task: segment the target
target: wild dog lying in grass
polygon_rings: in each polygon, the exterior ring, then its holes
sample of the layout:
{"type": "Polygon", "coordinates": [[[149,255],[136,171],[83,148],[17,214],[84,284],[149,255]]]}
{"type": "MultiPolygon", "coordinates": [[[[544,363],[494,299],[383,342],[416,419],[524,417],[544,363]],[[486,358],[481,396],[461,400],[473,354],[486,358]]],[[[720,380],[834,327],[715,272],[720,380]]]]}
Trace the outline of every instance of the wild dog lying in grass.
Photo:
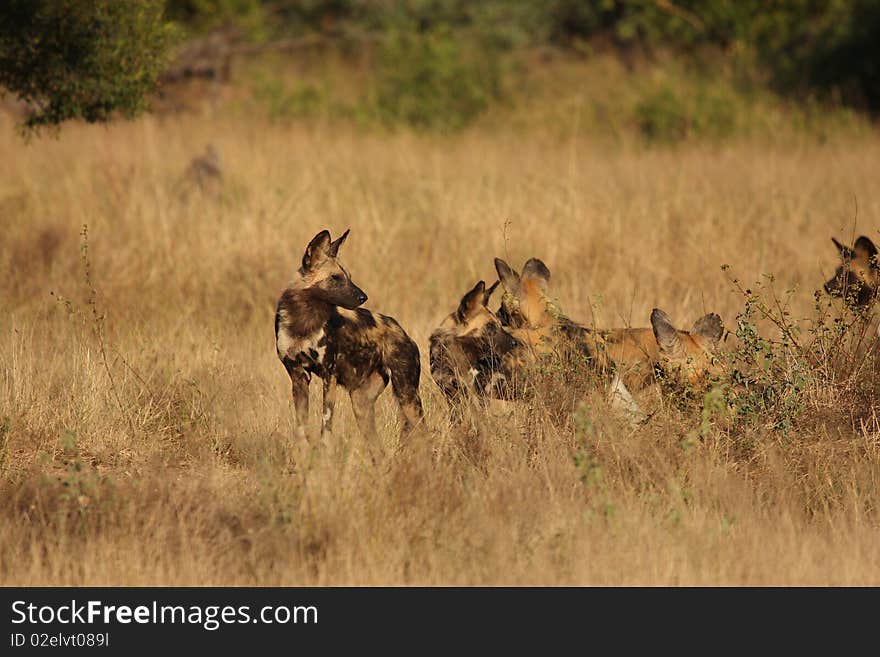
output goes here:
{"type": "Polygon", "coordinates": [[[337,260],[338,250],[349,234],[348,230],[335,241],[331,241],[329,231],[323,230],[312,239],[305,251],[300,268],[279,299],[275,320],[276,345],[277,353],[291,379],[298,436],[304,437],[308,414],[310,380],[313,373],[323,380],[322,438],[331,432],[337,384],[349,391],[355,415],[362,431],[369,437],[375,434],[374,402],[390,381],[401,411],[403,433],[407,433],[424,417],[419,393],[420,359],[418,347],[394,319],[359,307],[367,300],[367,295],[352,282],[350,275],[337,260]]]}
{"type": "Polygon", "coordinates": [[[703,391],[712,380],[716,380],[723,374],[723,368],[717,356],[717,350],[724,333],[723,325],[719,315],[712,313],[704,316],[697,320],[690,331],[683,331],[676,328],[664,311],[654,308],[651,314],[652,333],[655,339],[654,350],[657,355],[654,361],[657,372],[662,381],[693,391],[703,391]]]}
{"type": "Polygon", "coordinates": [[[482,279],[462,298],[456,311],[450,314],[430,336],[430,364],[432,377],[451,404],[457,405],[471,397],[503,397],[509,374],[505,362],[509,354],[519,346],[513,335],[503,329],[499,319],[488,307],[489,300],[497,286],[497,282],[487,289],[482,279]]]}
{"type": "Polygon", "coordinates": [[[507,356],[509,370],[521,370],[530,360],[545,361],[549,358],[561,365],[570,384],[572,375],[579,378],[587,372],[577,371],[584,366],[600,378],[610,380],[609,395],[612,406],[624,410],[632,420],[640,420],[645,416],[620,377],[615,361],[602,334],[569,319],[548,295],[550,271],[541,260],[533,258],[525,262],[521,276],[501,259],[495,258],[495,264],[504,292],[497,316],[522,346],[507,356]]]}
{"type": "MultiPolygon", "coordinates": [[[[564,320],[561,328],[570,334],[583,333],[583,338],[597,355],[597,364],[603,368],[613,364],[626,387],[632,390],[638,390],[655,382],[655,367],[661,360],[661,350],[655,337],[655,329],[650,327],[636,328],[595,329],[564,320]]],[[[506,290],[515,290],[504,295],[498,314],[503,324],[531,332],[537,337],[536,329],[554,321],[553,317],[561,317],[559,310],[547,297],[546,288],[551,274],[543,263],[534,264],[534,259],[526,263],[521,277],[502,260],[496,259],[496,267],[506,290]],[[540,273],[541,285],[536,287],[529,281],[536,276],[530,269],[540,273]]],[[[717,314],[712,313],[698,319],[693,329],[722,325],[717,314]]],[[[677,331],[678,339],[687,344],[691,335],[686,331],[677,331]]]]}

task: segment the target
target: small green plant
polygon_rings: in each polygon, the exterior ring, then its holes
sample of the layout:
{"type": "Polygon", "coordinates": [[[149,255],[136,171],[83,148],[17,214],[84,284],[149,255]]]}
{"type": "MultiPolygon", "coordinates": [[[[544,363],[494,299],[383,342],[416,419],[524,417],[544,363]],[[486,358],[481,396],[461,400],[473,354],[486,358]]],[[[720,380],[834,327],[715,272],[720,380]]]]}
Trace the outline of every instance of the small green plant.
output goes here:
{"type": "Polygon", "coordinates": [[[62,458],[64,465],[63,473],[60,477],[61,490],[60,499],[68,504],[58,510],[65,515],[72,511],[77,516],[82,517],[86,515],[93,506],[99,490],[101,481],[99,476],[87,464],[83,459],[78,446],[78,436],[76,432],[68,429],[59,438],[59,445],[62,451],[62,458]]]}
{"type": "Polygon", "coordinates": [[[736,335],[739,347],[731,353],[731,401],[738,416],[744,419],[769,421],[773,428],[787,434],[804,407],[804,392],[814,373],[806,352],[800,342],[801,327],[790,317],[789,300],[795,290],[788,290],[783,299],[775,292],[773,275],[765,275],[764,280],[756,284],[755,288],[742,288],[735,278],[733,284],[745,298],[744,309],[736,318],[736,335]],[[762,334],[757,323],[758,318],[767,320],[777,328],[779,335],[772,337],[762,334]]]}
{"type": "Polygon", "coordinates": [[[715,423],[716,418],[727,415],[728,384],[720,383],[715,385],[704,394],[701,412],[701,419],[699,427],[685,435],[680,444],[685,453],[693,448],[700,439],[705,439],[710,433],[715,423]]]}
{"type": "Polygon", "coordinates": [[[595,431],[584,403],[580,403],[576,409],[572,417],[575,429],[575,436],[577,440],[577,447],[572,455],[573,462],[579,474],[579,478],[584,487],[588,489],[597,486],[601,481],[602,469],[596,457],[595,450],[590,443],[590,438],[595,431]]]}
{"type": "MultiPolygon", "coordinates": [[[[86,291],[85,305],[88,309],[84,311],[72,300],[62,295],[50,292],[63,307],[71,318],[77,318],[83,325],[88,327],[97,343],[102,366],[108,378],[112,396],[121,414],[125,419],[134,434],[134,426],[131,417],[124,404],[112,370],[109,355],[110,348],[106,335],[105,326],[106,314],[99,309],[98,296],[98,291],[93,278],[89,239],[88,225],[84,224],[81,229],[80,258],[83,270],[83,281],[86,291]]],[[[134,371],[123,357],[117,351],[117,356],[133,373],[134,371]]]]}

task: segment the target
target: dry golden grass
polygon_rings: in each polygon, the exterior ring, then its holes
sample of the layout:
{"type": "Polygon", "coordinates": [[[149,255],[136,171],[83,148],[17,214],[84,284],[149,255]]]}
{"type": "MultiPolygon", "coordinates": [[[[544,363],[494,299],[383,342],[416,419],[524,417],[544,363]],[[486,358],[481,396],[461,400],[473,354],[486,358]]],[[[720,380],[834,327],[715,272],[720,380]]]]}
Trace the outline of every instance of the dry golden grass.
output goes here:
{"type": "MultiPolygon", "coordinates": [[[[427,371],[427,336],[477,279],[494,280],[492,257],[504,256],[518,267],[530,255],[549,263],[561,304],[571,316],[603,325],[647,325],[651,307],[660,306],[684,327],[706,311],[718,311],[730,326],[743,304],[719,269],[724,262],[746,283],[773,271],[803,308],[836,263],[830,235],[875,234],[880,203],[876,182],[880,138],[771,146],[756,143],[649,150],[579,139],[479,130],[446,139],[186,117],[99,128],[69,126],[59,138],[22,143],[7,119],[0,123],[0,268],[4,281],[0,289],[0,585],[152,585],[504,584],[653,585],[880,584],[880,424],[849,417],[835,389],[809,392],[809,411],[787,436],[758,427],[736,432],[713,427],[702,440],[681,443],[700,423],[700,410],[680,411],[649,390],[642,402],[657,413],[646,426],[630,430],[594,393],[576,418],[551,423],[541,400],[474,415],[465,429],[449,427],[445,406],[427,371]],[[369,298],[368,307],[395,316],[421,346],[427,430],[409,449],[374,466],[365,460],[347,398],[340,403],[335,444],[324,450],[294,444],[288,379],[273,350],[274,302],[313,234],[324,228],[353,231],[341,257],[369,298]],[[178,181],[187,164],[209,141],[217,145],[225,168],[220,189],[184,193],[178,181]],[[88,224],[88,252],[83,259],[81,229],[88,224]],[[94,299],[82,269],[88,261],[94,299]]],[[[397,441],[396,409],[388,391],[380,399],[380,437],[391,446],[397,441]]],[[[317,424],[319,385],[312,383],[313,422],[317,424]]]]}

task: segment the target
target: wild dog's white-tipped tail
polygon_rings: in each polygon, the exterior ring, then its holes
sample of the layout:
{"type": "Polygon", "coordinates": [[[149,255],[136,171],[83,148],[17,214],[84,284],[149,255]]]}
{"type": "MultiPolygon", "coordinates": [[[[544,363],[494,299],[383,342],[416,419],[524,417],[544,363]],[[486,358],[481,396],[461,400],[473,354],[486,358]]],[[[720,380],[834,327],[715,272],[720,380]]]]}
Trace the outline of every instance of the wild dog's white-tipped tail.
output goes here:
{"type": "Polygon", "coordinates": [[[644,421],[647,416],[633,397],[621,379],[618,373],[615,372],[608,390],[608,400],[611,407],[625,414],[632,425],[636,425],[644,421]]]}

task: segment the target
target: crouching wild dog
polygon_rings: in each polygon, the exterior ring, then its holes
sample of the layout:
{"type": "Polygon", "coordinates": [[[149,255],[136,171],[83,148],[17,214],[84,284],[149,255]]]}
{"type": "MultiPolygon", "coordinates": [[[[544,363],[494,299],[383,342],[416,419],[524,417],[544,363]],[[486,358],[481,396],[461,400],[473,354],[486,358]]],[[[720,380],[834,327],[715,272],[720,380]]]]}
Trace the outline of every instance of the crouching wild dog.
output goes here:
{"type": "Polygon", "coordinates": [[[662,381],[691,390],[703,390],[713,379],[717,379],[722,373],[722,367],[717,357],[717,350],[724,333],[722,321],[716,313],[710,313],[697,320],[690,331],[683,331],[675,328],[667,314],[656,307],[651,314],[652,333],[655,339],[655,370],[662,381]]]}
{"type": "Polygon", "coordinates": [[[333,242],[328,231],[323,230],[312,239],[304,253],[301,266],[279,299],[275,320],[276,345],[277,353],[291,379],[298,437],[305,437],[308,418],[309,384],[313,373],[323,380],[322,438],[331,432],[337,384],[349,392],[355,415],[362,432],[371,437],[375,434],[374,402],[390,381],[401,410],[403,432],[407,434],[424,415],[419,394],[420,360],[418,347],[394,319],[359,307],[367,300],[367,295],[353,283],[350,275],[337,260],[338,250],[349,234],[348,230],[333,242]]]}
{"type": "MultiPolygon", "coordinates": [[[[664,360],[668,360],[655,337],[656,331],[654,327],[600,329],[582,326],[564,318],[552,301],[547,300],[544,293],[550,274],[545,265],[541,263],[538,270],[543,270],[544,288],[530,286],[528,282],[530,263],[526,263],[521,277],[503,261],[496,260],[496,268],[503,281],[508,281],[506,288],[520,292],[505,294],[498,312],[503,324],[521,328],[534,333],[539,326],[546,325],[555,315],[565,320],[562,325],[569,335],[580,335],[597,355],[597,363],[601,368],[613,367],[629,390],[639,390],[655,382],[656,367],[664,360]]],[[[695,328],[718,327],[719,340],[723,331],[720,317],[712,312],[696,321],[695,328]]],[[[678,340],[685,344],[691,344],[691,335],[686,331],[677,330],[678,340]]]]}
{"type": "Polygon", "coordinates": [[[498,282],[487,289],[482,279],[462,298],[457,310],[449,315],[430,336],[430,364],[432,377],[451,404],[459,404],[472,395],[476,397],[503,397],[508,379],[505,363],[506,358],[518,345],[517,341],[503,328],[499,319],[488,307],[489,300],[498,282]]]}
{"type": "MultiPolygon", "coordinates": [[[[535,359],[543,360],[549,357],[562,364],[569,377],[578,375],[578,368],[583,365],[603,378],[610,379],[608,392],[611,405],[623,411],[633,420],[638,421],[646,416],[635,401],[618,373],[616,363],[602,334],[569,319],[549,296],[550,271],[540,259],[532,258],[526,262],[520,275],[503,260],[496,258],[495,264],[504,292],[498,314],[502,323],[523,347],[517,353],[527,352],[535,359]]],[[[518,359],[521,365],[524,361],[521,355],[518,359]]]]}

